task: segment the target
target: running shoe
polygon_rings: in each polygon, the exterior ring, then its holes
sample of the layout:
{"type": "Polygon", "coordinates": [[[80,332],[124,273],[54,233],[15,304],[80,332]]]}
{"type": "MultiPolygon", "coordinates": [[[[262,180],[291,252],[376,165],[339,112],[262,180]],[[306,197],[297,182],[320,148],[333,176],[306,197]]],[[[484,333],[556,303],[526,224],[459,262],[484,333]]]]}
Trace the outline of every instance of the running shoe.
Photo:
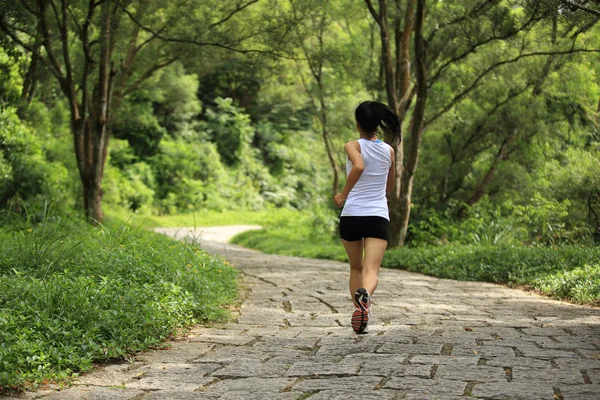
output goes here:
{"type": "Polygon", "coordinates": [[[359,334],[364,333],[368,325],[369,317],[369,305],[370,297],[368,291],[363,288],[359,288],[354,295],[355,305],[355,310],[352,315],[351,324],[354,331],[359,334]]]}

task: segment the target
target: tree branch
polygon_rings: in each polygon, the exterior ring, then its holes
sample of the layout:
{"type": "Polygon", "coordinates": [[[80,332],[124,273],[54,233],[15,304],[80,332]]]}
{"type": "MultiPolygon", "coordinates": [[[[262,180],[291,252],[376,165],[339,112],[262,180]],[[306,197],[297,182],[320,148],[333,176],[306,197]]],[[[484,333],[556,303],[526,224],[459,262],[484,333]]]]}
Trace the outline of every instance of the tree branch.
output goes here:
{"type": "Polygon", "coordinates": [[[211,29],[227,21],[231,18],[237,13],[243,10],[251,5],[256,3],[261,0],[252,0],[247,3],[242,5],[241,3],[238,4],[235,9],[231,11],[228,15],[219,21],[216,22],[208,26],[208,29],[211,29]]]}
{"type": "Polygon", "coordinates": [[[578,9],[597,16],[600,16],[600,12],[599,10],[595,10],[580,4],[574,2],[569,0],[561,0],[562,3],[569,6],[572,9],[578,9]]]}
{"type": "Polygon", "coordinates": [[[40,14],[28,5],[26,1],[22,0],[20,0],[20,2],[25,9],[32,14],[37,17],[39,17],[40,14]]]}
{"type": "Polygon", "coordinates": [[[280,58],[294,60],[303,60],[298,58],[292,57],[268,50],[256,49],[240,49],[223,43],[215,42],[193,40],[178,38],[170,38],[165,36],[149,27],[145,26],[135,18],[135,16],[122,5],[119,5],[125,14],[136,24],[142,29],[152,34],[157,38],[166,42],[189,44],[200,46],[205,46],[221,48],[227,50],[243,54],[249,54],[254,53],[271,55],[280,58]]]}
{"type": "Polygon", "coordinates": [[[520,27],[514,31],[507,34],[503,36],[496,36],[495,34],[487,39],[477,43],[472,46],[467,50],[461,54],[448,60],[440,67],[429,81],[428,83],[428,87],[431,87],[440,76],[446,68],[458,61],[465,58],[470,54],[475,52],[478,48],[482,46],[497,40],[505,40],[517,35],[520,32],[525,29],[531,24],[539,21],[544,17],[535,18],[535,11],[529,20],[524,24],[520,27]]]}
{"type": "Polygon", "coordinates": [[[431,42],[435,35],[444,29],[448,27],[472,18],[481,14],[485,12],[487,8],[498,4],[502,0],[484,0],[475,6],[468,12],[441,26],[435,30],[431,32],[430,36],[427,38],[427,42],[431,42]]]}
{"type": "Polygon", "coordinates": [[[169,59],[155,65],[149,69],[129,87],[125,91],[124,89],[123,95],[125,96],[131,93],[137,89],[140,85],[142,83],[147,79],[151,77],[155,72],[173,63],[173,62],[177,61],[178,57],[173,57],[169,59]]]}
{"type": "Polygon", "coordinates": [[[471,85],[452,99],[448,104],[426,121],[426,125],[431,123],[447,112],[455,105],[459,102],[470,92],[477,87],[479,83],[484,77],[497,68],[504,65],[513,63],[525,58],[544,55],[548,56],[581,53],[600,53],[600,49],[569,49],[571,50],[552,52],[534,52],[520,55],[511,59],[499,62],[487,68],[479,75],[476,78],[471,85]]]}
{"type": "Polygon", "coordinates": [[[372,0],[365,0],[365,2],[371,14],[379,26],[383,22],[381,21],[381,17],[376,11],[371,1],[372,0]]]}

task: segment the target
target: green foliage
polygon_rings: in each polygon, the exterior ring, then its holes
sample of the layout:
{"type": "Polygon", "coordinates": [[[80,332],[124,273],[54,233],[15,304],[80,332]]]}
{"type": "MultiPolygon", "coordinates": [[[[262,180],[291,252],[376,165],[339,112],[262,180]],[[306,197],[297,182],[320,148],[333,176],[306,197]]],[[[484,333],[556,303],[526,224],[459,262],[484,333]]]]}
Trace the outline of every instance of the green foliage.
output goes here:
{"type": "Polygon", "coordinates": [[[68,181],[68,175],[64,166],[57,162],[49,162],[46,157],[39,141],[27,126],[21,122],[12,108],[0,108],[0,208],[8,208],[13,198],[17,196],[30,204],[42,204],[43,200],[52,201],[62,201],[64,189],[68,181]]]}
{"type": "Polygon", "coordinates": [[[241,160],[248,151],[255,134],[248,115],[238,108],[234,106],[231,98],[218,98],[215,100],[217,107],[214,109],[206,109],[206,120],[204,128],[206,132],[214,143],[216,143],[221,158],[226,165],[233,166],[239,164],[241,160]]]}
{"type": "Polygon", "coordinates": [[[176,139],[166,139],[161,141],[158,153],[150,161],[156,176],[156,182],[158,186],[158,201],[159,209],[164,213],[170,213],[176,210],[183,211],[202,208],[219,209],[223,207],[223,192],[227,187],[224,183],[226,177],[226,171],[222,165],[214,144],[207,142],[190,142],[181,138],[176,139]]]}
{"type": "Polygon", "coordinates": [[[495,205],[488,199],[481,201],[472,207],[468,208],[464,219],[456,218],[455,213],[457,207],[449,208],[443,213],[431,209],[425,212],[419,211],[420,218],[415,218],[410,228],[410,245],[413,247],[452,244],[473,244],[485,246],[531,244],[587,243],[589,230],[574,227],[569,225],[571,207],[568,199],[561,201],[545,198],[536,192],[529,203],[522,205],[507,201],[499,205],[495,205]]]}
{"type": "Polygon", "coordinates": [[[175,242],[164,236],[116,223],[97,229],[88,226],[81,220],[54,216],[37,225],[31,219],[3,228],[0,239],[0,388],[15,388],[35,386],[40,380],[62,380],[76,372],[89,370],[94,362],[126,357],[137,351],[157,344],[180,329],[199,321],[210,321],[227,317],[227,312],[218,306],[232,301],[236,293],[235,277],[236,271],[221,260],[208,255],[194,246],[175,242]]]}
{"type": "Polygon", "coordinates": [[[0,104],[14,104],[18,103],[20,96],[20,92],[22,89],[22,78],[19,73],[19,66],[11,56],[0,46],[0,104]]]}

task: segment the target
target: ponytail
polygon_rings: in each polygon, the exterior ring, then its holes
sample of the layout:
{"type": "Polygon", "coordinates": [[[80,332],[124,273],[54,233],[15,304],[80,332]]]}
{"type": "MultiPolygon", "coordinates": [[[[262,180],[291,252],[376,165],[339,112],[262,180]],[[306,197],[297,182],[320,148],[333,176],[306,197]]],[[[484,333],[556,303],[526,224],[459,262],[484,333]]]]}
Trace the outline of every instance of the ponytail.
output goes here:
{"type": "Polygon", "coordinates": [[[385,133],[391,136],[393,142],[400,141],[402,137],[400,121],[397,115],[386,105],[379,102],[369,101],[365,101],[358,106],[355,111],[355,117],[356,121],[365,134],[376,134],[380,129],[385,133]]]}

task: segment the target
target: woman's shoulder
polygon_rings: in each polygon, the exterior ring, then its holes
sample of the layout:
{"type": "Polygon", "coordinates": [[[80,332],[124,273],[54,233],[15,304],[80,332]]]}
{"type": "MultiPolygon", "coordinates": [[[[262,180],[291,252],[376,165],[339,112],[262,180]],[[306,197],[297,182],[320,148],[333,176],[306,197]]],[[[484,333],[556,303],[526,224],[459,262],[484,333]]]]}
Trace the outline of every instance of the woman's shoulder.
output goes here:
{"type": "Polygon", "coordinates": [[[350,140],[352,141],[348,141],[344,146],[345,149],[354,148],[360,150],[360,144],[358,140],[350,140]]]}

